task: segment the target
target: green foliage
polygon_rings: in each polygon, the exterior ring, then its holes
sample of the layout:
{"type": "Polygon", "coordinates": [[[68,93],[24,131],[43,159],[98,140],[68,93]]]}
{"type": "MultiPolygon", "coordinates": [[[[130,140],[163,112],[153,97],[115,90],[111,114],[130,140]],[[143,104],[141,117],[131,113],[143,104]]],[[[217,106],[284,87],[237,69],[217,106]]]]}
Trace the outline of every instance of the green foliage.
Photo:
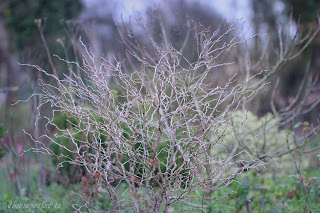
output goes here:
{"type": "MultiPolygon", "coordinates": [[[[250,200],[250,206],[254,212],[297,213],[303,212],[304,206],[304,199],[302,189],[297,181],[295,176],[291,176],[286,178],[275,180],[258,176],[253,172],[249,172],[247,177],[243,179],[243,183],[239,185],[235,183],[230,187],[238,188],[238,192],[225,198],[221,198],[231,190],[225,189],[219,192],[215,192],[212,196],[222,199],[208,201],[199,199],[195,204],[200,205],[209,206],[205,212],[224,213],[235,212],[246,213],[245,201],[250,200]]],[[[59,209],[49,208],[51,209],[32,209],[22,212],[72,212],[72,208],[71,203],[80,204],[81,200],[78,196],[74,196],[71,191],[80,191],[84,188],[80,184],[74,185],[69,185],[66,189],[64,186],[54,183],[45,189],[51,197],[43,203],[48,204],[59,204],[59,209]]],[[[21,212],[21,208],[10,211],[4,206],[10,204],[37,204],[42,203],[39,193],[32,191],[33,197],[15,197],[9,192],[2,193],[0,196],[0,212],[21,212]]],[[[319,189],[320,185],[320,181],[317,181],[310,191],[310,201],[313,210],[320,209],[320,193],[319,189]]],[[[104,209],[112,204],[106,193],[100,192],[94,209],[104,209]]],[[[172,212],[178,212],[182,210],[186,212],[200,212],[200,210],[194,207],[188,206],[182,203],[177,203],[171,207],[172,212]]],[[[138,190],[136,194],[126,195],[129,196],[143,197],[143,190],[138,190]]],[[[126,185],[120,185],[122,191],[126,191],[126,185]]],[[[126,209],[130,212],[130,206],[126,209]]],[[[124,197],[125,200],[130,197],[124,197]]]]}
{"type": "MultiPolygon", "coordinates": [[[[4,127],[3,124],[0,123],[0,144],[2,142],[1,139],[2,138],[6,135],[7,131],[4,127]]],[[[0,151],[0,160],[5,154],[1,148],[0,151]]]]}
{"type": "MultiPolygon", "coordinates": [[[[62,164],[59,168],[58,181],[66,186],[71,183],[79,183],[81,180],[81,178],[84,174],[85,169],[76,165],[65,163],[66,164],[62,164]]],[[[61,136],[55,138],[56,143],[52,143],[50,146],[51,149],[56,156],[61,156],[62,160],[63,159],[67,156],[71,156],[69,157],[75,158],[74,154],[67,151],[56,144],[59,144],[72,150],[73,149],[74,149],[72,142],[68,139],[67,135],[61,135],[61,136]]],[[[54,122],[59,128],[64,129],[68,129],[68,125],[73,127],[77,125],[78,123],[78,119],[73,117],[68,117],[70,122],[67,122],[67,116],[69,115],[64,115],[62,114],[56,117],[55,116],[54,122]]],[[[70,133],[75,134],[75,138],[76,140],[80,140],[85,136],[80,133],[76,133],[74,129],[70,129],[70,133]]],[[[51,158],[52,162],[53,160],[53,165],[57,166],[59,163],[57,158],[51,158]]],[[[54,132],[51,134],[55,134],[54,132]]],[[[88,138],[90,138],[89,135],[88,138]]]]}
{"type": "Polygon", "coordinates": [[[0,138],[4,137],[7,132],[8,131],[4,128],[3,124],[0,124],[0,138]]]}
{"type": "MultiPolygon", "coordinates": [[[[46,37],[55,41],[60,36],[59,34],[63,28],[59,22],[62,19],[70,19],[76,16],[80,12],[81,8],[80,2],[77,0],[57,0],[53,1],[49,0],[29,0],[25,1],[15,0],[5,0],[3,3],[1,14],[4,18],[5,24],[13,36],[14,41],[16,49],[21,51],[27,47],[32,47],[32,51],[37,53],[43,52],[42,45],[39,33],[36,26],[34,22],[35,19],[43,18],[47,18],[47,26],[45,30],[46,37]]],[[[54,46],[50,47],[54,49],[54,46]]]]}
{"type": "Polygon", "coordinates": [[[304,23],[308,22],[312,22],[317,19],[318,14],[319,16],[320,10],[320,1],[316,0],[283,0],[283,2],[287,4],[288,11],[291,7],[294,11],[294,15],[298,18],[300,15],[302,18],[302,22],[304,23]]]}
{"type": "MultiPolygon", "coordinates": [[[[218,192],[213,192],[212,197],[218,198],[215,200],[200,200],[202,199],[193,200],[193,202],[200,206],[202,205],[207,206],[206,212],[246,212],[246,201],[250,200],[250,206],[254,212],[303,212],[305,203],[304,196],[301,185],[296,175],[287,176],[282,178],[272,179],[265,176],[258,175],[254,170],[250,170],[245,177],[239,177],[238,179],[241,183],[235,182],[229,187],[225,188],[218,192]],[[236,194],[225,195],[235,190],[236,194]]],[[[21,212],[21,209],[12,209],[10,211],[5,207],[9,204],[27,204],[31,207],[31,204],[50,204],[58,205],[59,209],[52,208],[44,209],[30,209],[23,212],[59,212],[72,212],[72,208],[71,203],[82,204],[81,200],[78,196],[74,196],[71,191],[83,192],[84,186],[80,184],[68,184],[67,189],[65,186],[53,183],[47,187],[46,191],[50,195],[49,199],[43,202],[38,191],[36,174],[32,179],[30,197],[24,196],[15,196],[7,190],[0,195],[0,212],[17,212],[21,212]]],[[[320,209],[320,181],[318,180],[310,187],[309,196],[312,209],[320,209]]],[[[111,201],[106,192],[100,191],[97,194],[97,199],[93,210],[106,209],[110,207],[111,201]]],[[[185,212],[200,211],[199,208],[188,206],[182,203],[176,203],[170,208],[174,212],[178,212],[182,210],[185,212]]],[[[128,194],[122,199],[128,199],[135,196],[138,201],[140,197],[145,197],[143,190],[139,190],[132,194],[128,194]]],[[[261,122],[253,114],[248,114],[248,124],[251,128],[255,122],[261,122]]],[[[67,127],[65,116],[62,116],[54,122],[60,127],[67,127]]],[[[119,186],[123,192],[128,188],[124,183],[119,186]]],[[[295,128],[307,126],[307,123],[298,123],[295,128]]],[[[1,124],[0,128],[3,137],[5,130],[1,124]]],[[[68,175],[72,176],[72,170],[66,167],[65,169],[69,171],[68,175]]],[[[313,169],[313,175],[319,175],[320,171],[316,169],[317,173],[313,169]]],[[[277,129],[273,129],[272,134],[279,134],[277,129]]],[[[286,138],[286,132],[282,131],[281,136],[286,138]]],[[[306,173],[304,175],[309,181],[313,179],[308,177],[306,173]]],[[[201,191],[194,192],[198,195],[204,193],[201,191]]],[[[71,119],[76,126],[76,119],[71,119]]],[[[126,210],[130,211],[129,206],[126,210]]],[[[272,139],[269,135],[267,138],[272,139]]],[[[2,182],[5,180],[0,180],[2,182]]]]}
{"type": "MultiPolygon", "coordinates": [[[[10,37],[10,47],[17,55],[20,62],[24,62],[28,59],[28,63],[34,63],[39,64],[48,70],[51,68],[48,62],[48,56],[38,28],[34,21],[37,19],[41,19],[43,23],[41,27],[48,46],[51,53],[61,56],[65,55],[63,48],[57,43],[57,39],[65,37],[67,26],[67,23],[63,22],[74,18],[81,12],[81,7],[80,0],[28,0],[24,1],[16,0],[5,0],[1,3],[0,14],[3,18],[4,23],[10,37]]],[[[53,58],[56,63],[57,72],[59,73],[61,69],[61,63],[53,58]]],[[[70,60],[74,57],[69,50],[70,60]]],[[[32,78],[37,79],[36,75],[32,72],[32,78]]],[[[22,90],[18,93],[25,93],[26,91],[22,90]]],[[[13,79],[14,81],[18,79],[13,79]]]]}
{"type": "MultiPolygon", "coordinates": [[[[305,199],[301,185],[297,180],[296,176],[291,176],[279,179],[273,180],[272,179],[257,175],[254,171],[249,171],[245,177],[237,179],[242,183],[235,182],[229,187],[225,188],[218,192],[214,192],[211,197],[216,198],[212,200],[193,200],[200,208],[202,205],[207,206],[204,211],[209,212],[214,212],[227,213],[236,212],[243,213],[247,212],[246,205],[246,201],[249,201],[249,205],[253,212],[258,213],[262,212],[271,213],[299,213],[304,211],[305,199]],[[237,190],[235,194],[230,194],[231,189],[233,190],[237,190]]],[[[319,198],[320,200],[320,181],[318,180],[312,187],[309,194],[310,201],[312,210],[316,210],[320,208],[319,198]]],[[[172,206],[173,212],[178,212],[182,210],[185,212],[197,212],[201,212],[201,210],[194,207],[188,206],[182,203],[178,203],[172,206]]],[[[203,192],[196,192],[201,194],[203,192]]]]}
{"type": "MultiPolygon", "coordinates": [[[[231,126],[225,129],[225,133],[226,135],[225,140],[221,141],[220,145],[224,146],[223,148],[216,147],[211,151],[213,155],[217,154],[227,156],[227,154],[224,148],[225,147],[229,154],[233,148],[235,144],[239,143],[238,152],[243,149],[248,151],[254,156],[258,157],[263,155],[267,153],[272,153],[282,147],[286,147],[286,138],[289,133],[292,133],[284,130],[280,130],[277,124],[279,118],[275,118],[269,113],[264,116],[259,118],[250,111],[243,113],[238,111],[231,121],[231,126]]],[[[272,159],[268,162],[270,166],[268,171],[268,175],[283,177],[290,173],[291,169],[286,162],[290,162],[291,160],[290,156],[287,155],[280,158],[272,159]],[[280,164],[278,163],[279,159],[282,163],[280,164]]],[[[217,135],[213,135],[213,139],[217,137],[217,135]]]]}
{"type": "MultiPolygon", "coordinates": [[[[285,178],[274,180],[256,175],[254,171],[250,171],[246,177],[242,181],[241,185],[234,183],[233,186],[234,189],[238,188],[237,193],[227,197],[218,201],[213,201],[205,204],[210,205],[212,212],[246,212],[246,201],[249,201],[249,204],[253,212],[304,212],[305,199],[301,185],[297,180],[295,176],[290,176],[285,178]],[[219,209],[225,209],[223,210],[217,211],[219,209]]],[[[313,210],[319,209],[320,205],[319,200],[320,199],[319,192],[320,181],[317,181],[312,187],[309,194],[309,198],[311,202],[311,206],[313,210]]],[[[220,196],[217,192],[212,196],[220,196]]]]}
{"type": "Polygon", "coordinates": [[[29,213],[34,212],[38,213],[39,212],[43,213],[43,212],[47,213],[64,212],[71,212],[74,210],[71,205],[71,202],[77,204],[81,203],[80,197],[74,196],[71,190],[79,190],[79,185],[73,185],[66,188],[64,186],[54,183],[46,188],[46,190],[50,196],[44,202],[39,195],[38,191],[33,191],[33,197],[19,196],[15,196],[9,192],[2,193],[0,196],[0,212],[24,212],[29,213]]]}

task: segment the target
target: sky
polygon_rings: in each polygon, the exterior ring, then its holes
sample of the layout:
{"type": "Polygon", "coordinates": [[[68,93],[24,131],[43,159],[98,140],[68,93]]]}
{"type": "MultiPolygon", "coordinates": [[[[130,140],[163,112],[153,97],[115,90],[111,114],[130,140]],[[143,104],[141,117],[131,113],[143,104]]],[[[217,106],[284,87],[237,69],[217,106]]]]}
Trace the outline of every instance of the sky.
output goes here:
{"type": "MultiPolygon", "coordinates": [[[[82,0],[84,5],[87,10],[83,13],[87,13],[93,9],[95,9],[95,15],[102,16],[107,13],[113,12],[116,17],[120,19],[121,15],[125,18],[132,16],[136,12],[142,12],[148,7],[154,4],[158,4],[163,1],[170,1],[168,0],[121,0],[82,0]]],[[[241,18],[249,20],[251,19],[253,14],[251,10],[250,0],[222,0],[218,1],[214,0],[198,0],[199,3],[211,8],[216,11],[223,17],[230,21],[241,18]]],[[[188,2],[191,2],[195,0],[185,0],[188,2]]],[[[82,14],[86,16],[90,14],[82,14]]]]}
{"type": "MultiPolygon", "coordinates": [[[[129,20],[129,17],[133,17],[137,12],[143,16],[146,9],[154,5],[158,5],[165,2],[170,6],[170,0],[81,0],[84,5],[84,9],[80,17],[84,19],[95,18],[99,17],[102,18],[108,15],[112,14],[113,17],[118,24],[121,24],[121,17],[125,20],[129,20]]],[[[187,2],[193,2],[195,1],[203,5],[207,8],[211,9],[217,13],[228,22],[231,23],[235,22],[237,20],[241,19],[241,21],[237,22],[238,25],[241,29],[242,35],[238,35],[241,37],[246,38],[253,36],[256,32],[251,28],[252,24],[251,24],[254,18],[254,14],[251,8],[251,0],[184,0],[187,2]]],[[[274,0],[274,11],[280,14],[284,9],[284,4],[280,1],[274,0]]],[[[263,30],[263,26],[262,29],[259,33],[264,34],[268,33],[267,30],[263,30]]],[[[100,27],[101,30],[97,26],[96,30],[101,31],[102,29],[107,30],[107,28],[100,27]]],[[[99,32],[107,35],[108,32],[99,32]]],[[[133,23],[134,25],[134,19],[132,19],[133,23]]]]}

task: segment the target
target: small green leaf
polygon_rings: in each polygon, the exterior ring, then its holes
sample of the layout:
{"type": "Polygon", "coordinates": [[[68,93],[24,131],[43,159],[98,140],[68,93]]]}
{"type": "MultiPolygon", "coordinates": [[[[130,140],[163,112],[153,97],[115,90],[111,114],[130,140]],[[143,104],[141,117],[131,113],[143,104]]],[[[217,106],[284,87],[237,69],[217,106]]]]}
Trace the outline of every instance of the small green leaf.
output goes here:
{"type": "Polygon", "coordinates": [[[0,160],[3,156],[4,158],[5,153],[1,150],[3,149],[0,149],[0,160]]]}
{"type": "Polygon", "coordinates": [[[0,138],[4,137],[4,136],[7,132],[3,125],[4,124],[0,124],[0,138]]]}
{"type": "Polygon", "coordinates": [[[294,133],[294,131],[287,130],[289,131],[285,132],[288,134],[286,135],[293,135],[294,133]]]}
{"type": "Polygon", "coordinates": [[[301,126],[302,124],[303,123],[299,122],[295,124],[294,128],[297,128],[301,126]]]}

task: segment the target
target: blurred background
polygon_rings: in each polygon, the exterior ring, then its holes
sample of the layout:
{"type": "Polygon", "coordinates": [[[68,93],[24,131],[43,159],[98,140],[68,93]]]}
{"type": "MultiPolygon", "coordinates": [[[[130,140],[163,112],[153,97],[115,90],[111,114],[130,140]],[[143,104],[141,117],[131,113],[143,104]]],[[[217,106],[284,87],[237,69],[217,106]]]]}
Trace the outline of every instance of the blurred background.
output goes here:
{"type": "MultiPolygon", "coordinates": [[[[58,173],[55,168],[56,164],[55,160],[30,152],[23,152],[35,145],[22,130],[34,135],[40,135],[44,128],[42,124],[37,122],[37,112],[36,107],[40,100],[31,99],[26,103],[21,103],[14,105],[18,100],[27,100],[37,89],[37,82],[42,78],[36,70],[29,67],[18,65],[26,63],[38,65],[50,73],[55,69],[61,78],[68,67],[56,58],[52,58],[55,68],[51,66],[49,56],[54,54],[69,60],[78,60],[84,50],[76,45],[80,38],[91,48],[95,55],[104,57],[112,61],[115,56],[121,58],[126,48],[119,33],[119,27],[128,25],[131,21],[132,29],[143,41],[143,30],[140,25],[139,21],[146,20],[146,25],[152,26],[154,32],[160,33],[161,29],[154,15],[157,10],[165,20],[166,27],[176,41],[182,38],[187,33],[178,27],[186,24],[186,18],[201,22],[205,26],[215,29],[222,24],[230,24],[241,18],[237,24],[242,30],[239,36],[245,39],[257,33],[270,33],[271,38],[277,39],[277,29],[279,23],[288,24],[290,13],[293,12],[293,19],[291,23],[293,32],[299,23],[306,30],[312,28],[320,13],[320,0],[233,0],[213,1],[207,0],[168,0],[158,1],[136,0],[21,0],[0,0],[0,135],[1,139],[0,162],[0,195],[2,200],[10,200],[18,197],[29,198],[36,197],[40,200],[47,200],[54,196],[59,197],[65,188],[74,183],[79,183],[78,171],[73,168],[65,168],[69,174],[75,174],[73,178],[63,173],[58,173]],[[47,187],[55,183],[63,188],[56,187],[56,191],[52,192],[47,187]],[[41,23],[34,21],[41,18],[41,23]]],[[[320,34],[318,34],[309,46],[298,59],[284,67],[284,71],[279,73],[280,80],[279,89],[276,94],[275,104],[280,107],[284,107],[288,105],[298,90],[298,82],[303,78],[306,65],[310,62],[310,71],[315,75],[320,75],[320,34]]],[[[261,94],[254,103],[249,107],[253,114],[259,118],[271,112],[270,103],[270,90],[261,94]]],[[[311,124],[316,123],[319,116],[320,107],[316,106],[311,112],[300,118],[301,121],[307,121],[311,124]]],[[[319,164],[314,159],[315,154],[310,154],[307,158],[308,162],[307,167],[310,171],[319,170],[319,164]]],[[[318,82],[313,89],[309,101],[314,101],[320,96],[320,85],[318,82]]],[[[248,47],[252,56],[256,52],[258,43],[254,39],[248,47]]],[[[211,79],[215,84],[226,76],[218,75],[211,79]]],[[[320,143],[319,137],[314,137],[314,143],[320,143]]]]}

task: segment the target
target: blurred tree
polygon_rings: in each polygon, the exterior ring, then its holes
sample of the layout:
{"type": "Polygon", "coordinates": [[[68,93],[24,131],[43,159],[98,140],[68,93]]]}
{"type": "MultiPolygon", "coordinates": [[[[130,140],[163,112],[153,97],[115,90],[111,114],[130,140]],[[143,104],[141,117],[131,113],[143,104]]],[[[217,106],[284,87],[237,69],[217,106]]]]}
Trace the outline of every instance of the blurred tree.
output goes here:
{"type": "MultiPolygon", "coordinates": [[[[17,61],[21,63],[25,62],[33,64],[39,64],[49,71],[48,57],[38,29],[34,19],[39,19],[46,20],[43,28],[43,32],[50,50],[55,54],[64,55],[63,48],[57,44],[56,39],[65,35],[64,28],[60,21],[75,18],[81,10],[80,0],[57,0],[53,1],[49,0],[0,0],[0,69],[0,97],[4,97],[0,102],[0,122],[4,123],[8,131],[7,143],[14,149],[5,151],[10,153],[15,151],[15,147],[27,147],[27,141],[21,129],[25,129],[29,132],[33,132],[31,123],[38,122],[36,118],[36,113],[32,111],[31,104],[22,104],[14,106],[10,105],[20,99],[24,99],[30,95],[34,90],[32,87],[38,79],[38,72],[26,72],[25,68],[16,64],[17,61]]],[[[28,165],[23,165],[19,163],[20,161],[27,162],[20,158],[13,158],[12,162],[17,165],[17,169],[27,169],[28,165]]],[[[24,177],[22,173],[16,178],[26,180],[23,185],[19,186],[19,190],[24,188],[28,191],[29,187],[28,180],[29,177],[24,177]]],[[[42,171],[39,175],[39,189],[42,196],[43,181],[45,177],[42,171]]],[[[40,168],[43,168],[44,160],[39,157],[40,168]]],[[[40,134],[43,127],[35,130],[40,134]]],[[[34,105],[36,106],[39,101],[35,99],[34,105]]],[[[10,164],[6,163],[7,167],[10,168],[10,164]]]]}
{"type": "MultiPolygon", "coordinates": [[[[165,30],[169,42],[176,47],[182,46],[188,32],[193,30],[187,28],[187,22],[191,19],[200,23],[207,27],[211,27],[213,31],[218,28],[224,21],[215,11],[196,1],[175,0],[167,1],[162,1],[158,4],[154,4],[146,9],[146,14],[142,13],[134,13],[127,21],[124,17],[123,21],[116,15],[122,11],[116,10],[111,10],[108,8],[113,7],[117,8],[117,4],[111,1],[111,2],[107,4],[101,0],[96,2],[95,7],[87,6],[79,17],[86,23],[90,23],[83,29],[90,43],[92,49],[96,55],[102,56],[111,53],[118,55],[123,50],[124,46],[117,31],[127,27],[125,34],[126,33],[134,33],[137,39],[147,47],[151,45],[150,37],[151,35],[156,42],[165,38],[161,37],[162,30],[165,30]],[[102,14],[97,11],[97,6],[105,8],[106,12],[102,14]],[[130,24],[132,25],[132,29],[128,29],[130,24]]],[[[186,48],[192,48],[189,41],[186,48]]],[[[187,39],[188,41],[193,39],[187,39]]]]}
{"type": "Polygon", "coordinates": [[[254,13],[254,20],[253,25],[255,33],[256,32],[260,32],[261,34],[261,31],[265,32],[269,32],[275,29],[277,22],[277,20],[279,17],[275,15],[273,7],[276,0],[260,0],[262,1],[256,0],[252,0],[252,9],[254,13]],[[267,22],[267,25],[262,24],[267,22]]]}
{"type": "Polygon", "coordinates": [[[54,1],[46,0],[29,0],[25,1],[15,0],[5,0],[3,4],[2,12],[1,12],[8,30],[12,37],[14,49],[21,51],[25,51],[32,47],[32,51],[37,53],[42,52],[42,45],[38,30],[34,22],[35,19],[47,19],[47,24],[45,28],[46,36],[48,40],[55,38],[57,38],[63,34],[63,29],[58,21],[62,20],[73,19],[81,10],[81,3],[77,0],[58,0],[54,1]]]}
{"type": "MultiPolygon", "coordinates": [[[[254,20],[253,24],[255,33],[263,31],[264,33],[269,32],[273,39],[277,39],[277,26],[280,22],[284,26],[289,22],[288,18],[292,11],[293,23],[292,27],[299,22],[301,29],[311,29],[318,16],[320,13],[320,1],[316,0],[251,0],[252,5],[252,9],[254,13],[254,20]]],[[[299,85],[298,83],[303,77],[306,67],[310,59],[310,67],[309,71],[315,74],[319,74],[320,66],[320,35],[317,36],[308,47],[304,53],[300,57],[300,58],[293,63],[288,64],[283,68],[284,72],[282,72],[280,76],[281,80],[278,93],[280,99],[284,104],[290,102],[289,99],[297,92],[299,85]]],[[[270,111],[269,104],[270,100],[270,96],[268,95],[259,100],[256,106],[257,110],[261,114],[270,111]]],[[[310,117],[314,119],[318,118],[315,114],[319,111],[316,109],[309,115],[314,114],[310,117]]],[[[303,36],[308,32],[301,32],[299,36],[303,36]]],[[[312,92],[320,94],[319,90],[312,92]]]]}
{"type": "Polygon", "coordinates": [[[318,0],[281,0],[285,3],[287,11],[291,9],[292,8],[293,9],[295,13],[294,16],[298,19],[300,15],[303,19],[302,20],[302,23],[309,23],[315,21],[320,13],[320,1],[318,0]]]}
{"type": "MultiPolygon", "coordinates": [[[[40,34],[35,23],[35,19],[45,19],[46,23],[44,27],[44,34],[50,50],[54,53],[58,54],[63,52],[62,48],[56,45],[56,39],[65,35],[63,25],[59,22],[62,20],[67,20],[76,17],[81,10],[81,5],[79,0],[58,0],[54,1],[46,0],[28,0],[24,1],[16,0],[4,0],[2,4],[0,14],[3,18],[4,24],[10,37],[10,44],[11,51],[15,52],[19,58],[18,61],[22,62],[27,61],[32,64],[36,59],[36,63],[43,65],[48,64],[47,61],[48,60],[43,43],[41,40],[40,34]]],[[[18,77],[10,76],[11,80],[16,82],[20,80],[18,77]]]]}

